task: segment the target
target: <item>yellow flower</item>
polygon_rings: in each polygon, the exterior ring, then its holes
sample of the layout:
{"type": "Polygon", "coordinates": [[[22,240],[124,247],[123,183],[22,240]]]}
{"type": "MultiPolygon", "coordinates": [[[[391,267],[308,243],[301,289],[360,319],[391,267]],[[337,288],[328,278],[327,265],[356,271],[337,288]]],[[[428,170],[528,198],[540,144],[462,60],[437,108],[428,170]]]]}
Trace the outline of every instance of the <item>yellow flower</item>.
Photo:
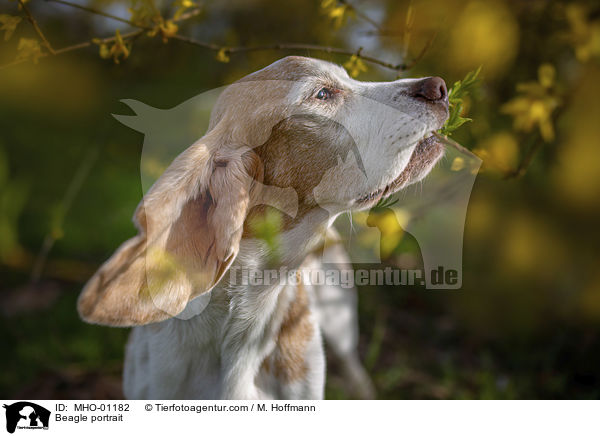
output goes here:
{"type": "Polygon", "coordinates": [[[105,42],[101,39],[97,38],[92,39],[92,42],[99,45],[99,54],[101,58],[106,59],[113,58],[113,61],[117,64],[119,64],[121,59],[125,59],[129,56],[131,49],[131,45],[126,43],[123,39],[121,35],[119,30],[117,29],[115,33],[115,36],[113,44],[109,46],[109,42],[105,42]]]}
{"type": "Polygon", "coordinates": [[[163,42],[167,42],[168,38],[170,38],[176,35],[178,30],[178,26],[171,20],[167,20],[161,24],[159,29],[162,36],[163,42]]]}
{"type": "Polygon", "coordinates": [[[321,8],[325,10],[325,12],[333,22],[336,29],[341,27],[345,22],[348,16],[352,15],[354,11],[351,5],[345,4],[340,4],[335,0],[323,0],[321,3],[321,8]]]}
{"type": "Polygon", "coordinates": [[[404,209],[392,209],[387,207],[382,209],[373,209],[370,211],[366,221],[367,226],[379,228],[380,234],[380,253],[383,258],[387,258],[396,248],[402,240],[404,233],[404,228],[410,220],[410,215],[404,209]]]}
{"type": "Polygon", "coordinates": [[[115,41],[109,51],[109,55],[113,58],[114,62],[118,64],[121,57],[124,59],[128,58],[130,52],[130,48],[125,43],[117,28],[115,35],[115,41]]]}
{"type": "Polygon", "coordinates": [[[0,14],[0,31],[5,31],[4,40],[8,41],[14,32],[17,26],[21,22],[21,17],[8,15],[4,14],[0,14]]]}
{"type": "Polygon", "coordinates": [[[464,158],[460,157],[455,157],[451,165],[450,171],[458,171],[462,170],[465,166],[465,163],[464,158]]]}
{"type": "Polygon", "coordinates": [[[156,21],[156,17],[160,17],[160,13],[155,4],[154,5],[154,0],[131,0],[132,7],[128,9],[131,15],[130,20],[137,24],[146,25],[151,23],[149,22],[156,21]]]}
{"type": "Polygon", "coordinates": [[[173,18],[175,19],[173,20],[177,20],[189,9],[195,7],[199,4],[191,0],[176,0],[173,5],[177,8],[173,18]]]}
{"type": "Polygon", "coordinates": [[[168,41],[168,39],[176,35],[178,30],[178,26],[174,22],[173,20],[165,20],[161,17],[155,20],[155,26],[148,32],[148,36],[153,37],[160,33],[164,44],[168,41]]]}
{"type": "Polygon", "coordinates": [[[24,38],[20,38],[19,43],[17,49],[18,51],[17,60],[31,60],[36,64],[38,60],[43,55],[40,44],[36,39],[24,38]]]}
{"type": "Polygon", "coordinates": [[[362,72],[367,72],[367,67],[360,57],[359,58],[356,54],[351,56],[351,58],[345,63],[343,65],[348,71],[351,77],[356,77],[362,72]]]}
{"type": "Polygon", "coordinates": [[[554,139],[554,128],[552,122],[552,113],[559,106],[560,101],[553,91],[555,76],[555,70],[553,66],[549,64],[542,64],[538,70],[538,82],[533,82],[521,83],[517,85],[517,90],[521,95],[514,98],[502,106],[501,112],[512,115],[514,119],[514,129],[529,132],[537,125],[544,141],[549,142],[554,139]]]}
{"type": "Polygon", "coordinates": [[[592,58],[600,55],[600,22],[596,21],[590,21],[588,17],[588,12],[584,6],[580,4],[571,4],[566,7],[566,16],[570,29],[569,40],[574,46],[576,58],[581,62],[585,62],[592,58]]]}
{"type": "Polygon", "coordinates": [[[101,58],[106,59],[110,58],[111,56],[110,50],[107,44],[103,43],[101,43],[99,47],[99,54],[101,58]]]}
{"type": "Polygon", "coordinates": [[[216,55],[216,60],[218,60],[220,62],[226,63],[230,61],[230,58],[228,53],[228,49],[224,47],[225,48],[221,48],[216,55]]]}
{"type": "Polygon", "coordinates": [[[541,65],[538,70],[538,75],[539,83],[545,88],[551,88],[554,84],[556,75],[556,71],[554,67],[550,64],[545,63],[541,65]]]}

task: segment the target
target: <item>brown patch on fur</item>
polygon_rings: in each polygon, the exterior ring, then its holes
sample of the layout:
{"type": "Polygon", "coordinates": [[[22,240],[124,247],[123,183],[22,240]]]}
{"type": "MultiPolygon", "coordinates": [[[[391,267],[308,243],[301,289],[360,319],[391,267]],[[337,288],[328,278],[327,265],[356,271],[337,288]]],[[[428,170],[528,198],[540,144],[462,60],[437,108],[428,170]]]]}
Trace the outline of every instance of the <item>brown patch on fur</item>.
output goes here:
{"type": "Polygon", "coordinates": [[[275,351],[263,362],[262,367],[266,372],[271,373],[277,378],[286,383],[293,382],[304,378],[308,370],[306,363],[306,358],[305,354],[307,346],[314,333],[312,324],[309,317],[310,313],[308,296],[301,280],[297,287],[296,298],[290,305],[288,309],[288,313],[281,326],[277,339],[277,343],[275,351]]]}
{"type": "MultiPolygon", "coordinates": [[[[297,116],[286,118],[274,126],[266,142],[253,149],[262,164],[264,185],[282,188],[291,188],[298,194],[298,209],[294,218],[283,213],[282,230],[288,230],[302,220],[309,212],[320,208],[315,200],[313,191],[321,183],[326,173],[338,165],[338,157],[346,158],[353,143],[348,132],[340,125],[325,118],[297,116]],[[332,146],[333,138],[343,143],[336,147],[332,146]],[[340,141],[346,135],[346,142],[340,141]]],[[[253,219],[260,216],[267,209],[263,204],[254,208],[248,216],[253,219]]],[[[249,237],[253,235],[246,225],[243,237],[249,237]]],[[[323,210],[324,216],[328,213],[323,210]]]]}

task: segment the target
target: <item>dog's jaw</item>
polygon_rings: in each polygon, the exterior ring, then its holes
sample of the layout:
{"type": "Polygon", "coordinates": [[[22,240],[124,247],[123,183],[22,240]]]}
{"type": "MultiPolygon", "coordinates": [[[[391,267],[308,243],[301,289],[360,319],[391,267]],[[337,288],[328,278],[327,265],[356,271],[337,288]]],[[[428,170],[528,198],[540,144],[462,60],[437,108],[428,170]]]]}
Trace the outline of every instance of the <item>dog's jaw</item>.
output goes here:
{"type": "Polygon", "coordinates": [[[431,170],[443,155],[445,150],[444,146],[436,136],[432,133],[419,142],[413,152],[408,163],[396,178],[389,183],[374,191],[357,198],[352,208],[360,209],[364,209],[372,206],[378,203],[381,199],[386,198],[404,188],[423,179],[431,170]]]}

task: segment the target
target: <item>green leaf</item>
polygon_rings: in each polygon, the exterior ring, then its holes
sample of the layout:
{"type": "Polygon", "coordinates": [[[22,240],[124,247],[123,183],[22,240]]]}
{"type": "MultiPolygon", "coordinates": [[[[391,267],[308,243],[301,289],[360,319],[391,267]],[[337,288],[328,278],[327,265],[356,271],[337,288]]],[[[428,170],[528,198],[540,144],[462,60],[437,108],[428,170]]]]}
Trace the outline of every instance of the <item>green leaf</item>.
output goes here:
{"type": "Polygon", "coordinates": [[[378,203],[370,209],[373,211],[380,211],[384,209],[389,208],[398,203],[399,199],[395,199],[388,197],[389,198],[384,198],[382,197],[378,202],[378,203]]]}
{"type": "Polygon", "coordinates": [[[479,85],[480,80],[478,76],[479,76],[481,69],[481,65],[477,70],[469,72],[462,81],[455,82],[452,88],[449,93],[449,97],[450,103],[455,102],[467,96],[473,92],[479,85]]]}
{"type": "Polygon", "coordinates": [[[461,126],[467,122],[472,121],[472,119],[461,116],[463,106],[464,98],[476,92],[480,84],[479,74],[481,70],[481,65],[477,70],[469,72],[463,80],[455,82],[449,93],[449,117],[448,119],[440,131],[441,134],[449,136],[450,135],[461,126]]]}

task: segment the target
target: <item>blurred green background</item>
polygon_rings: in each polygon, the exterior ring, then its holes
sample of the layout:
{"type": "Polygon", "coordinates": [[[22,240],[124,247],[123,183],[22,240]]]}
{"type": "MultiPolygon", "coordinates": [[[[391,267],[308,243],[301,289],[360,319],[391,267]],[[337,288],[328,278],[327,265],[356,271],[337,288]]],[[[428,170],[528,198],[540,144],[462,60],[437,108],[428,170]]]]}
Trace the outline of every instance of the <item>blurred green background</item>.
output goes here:
{"type": "MultiPolygon", "coordinates": [[[[78,319],[74,303],[84,282],[121,242],[135,233],[130,219],[142,193],[139,172],[142,135],[118,123],[110,114],[129,112],[118,100],[129,97],[159,108],[170,108],[204,91],[225,85],[288,54],[312,56],[344,64],[362,80],[394,80],[399,72],[351,56],[312,50],[262,50],[234,53],[218,48],[285,43],[305,43],[341,48],[391,62],[411,65],[402,77],[441,75],[450,85],[481,65],[481,83],[474,96],[464,101],[463,114],[474,120],[460,127],[452,137],[481,157],[485,163],[473,189],[465,229],[463,290],[430,292],[420,287],[367,287],[360,289],[361,352],[381,398],[600,398],[600,230],[600,8],[596,2],[437,0],[416,1],[354,0],[349,2],[296,0],[166,1],[132,0],[80,0],[76,3],[143,23],[157,30],[155,37],[144,33],[122,43],[96,41],[89,47],[36,58],[49,52],[16,0],[0,0],[0,119],[0,341],[4,358],[0,364],[0,396],[7,398],[121,398],[120,373],[127,330],[86,325],[78,319]],[[184,35],[219,46],[212,51],[172,37],[184,35]],[[177,23],[167,20],[177,11],[192,15],[177,23]],[[157,10],[165,20],[151,20],[157,10]]],[[[127,24],[51,1],[31,0],[25,5],[54,49],[132,31],[127,24]]],[[[384,258],[387,265],[408,266],[419,263],[419,247],[410,235],[392,228],[384,258]]],[[[329,366],[326,398],[349,398],[334,359],[329,366]]]]}

